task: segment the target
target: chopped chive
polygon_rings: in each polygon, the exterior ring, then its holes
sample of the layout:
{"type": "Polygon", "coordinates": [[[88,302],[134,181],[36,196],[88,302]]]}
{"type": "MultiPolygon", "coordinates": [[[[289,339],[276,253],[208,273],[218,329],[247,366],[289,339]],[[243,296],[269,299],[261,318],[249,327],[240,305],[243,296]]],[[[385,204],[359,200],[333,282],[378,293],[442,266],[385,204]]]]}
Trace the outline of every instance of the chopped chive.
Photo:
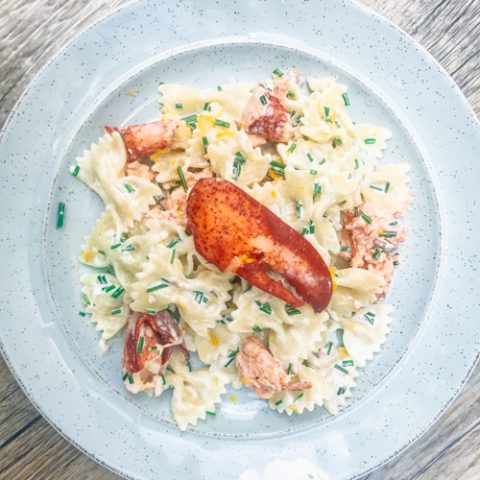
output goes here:
{"type": "Polygon", "coordinates": [[[116,299],[124,292],[124,288],[120,287],[119,287],[112,293],[111,297],[116,299]]]}
{"type": "Polygon", "coordinates": [[[286,165],[280,162],[274,160],[270,162],[271,170],[275,173],[281,176],[285,177],[285,169],[286,165]]]}
{"type": "Polygon", "coordinates": [[[124,372],[126,373],[122,376],[122,380],[124,381],[126,380],[128,375],[129,375],[128,372],[124,372]]]}
{"type": "Polygon", "coordinates": [[[375,138],[365,138],[364,143],[368,145],[375,144],[376,140],[375,138]]]}
{"type": "Polygon", "coordinates": [[[353,210],[354,210],[354,216],[357,217],[359,216],[359,210],[357,206],[355,206],[353,210]]]}
{"type": "Polygon", "coordinates": [[[401,263],[398,261],[394,261],[393,264],[395,266],[397,266],[401,263]]]}
{"type": "Polygon", "coordinates": [[[303,392],[299,394],[294,398],[293,402],[295,402],[300,399],[304,396],[304,393],[303,392]]]}
{"type": "Polygon", "coordinates": [[[354,162],[354,168],[357,169],[359,168],[359,163],[358,159],[355,159],[354,162]]]}
{"type": "Polygon", "coordinates": [[[174,249],[173,248],[170,256],[170,264],[173,264],[176,254],[176,250],[174,249]]]}
{"type": "Polygon", "coordinates": [[[337,136],[335,136],[331,138],[331,144],[334,149],[338,147],[343,145],[343,142],[341,138],[337,136]]]}
{"type": "Polygon", "coordinates": [[[346,393],[346,387],[339,387],[337,391],[337,395],[342,395],[346,393]]]}
{"type": "Polygon", "coordinates": [[[345,367],[350,366],[354,366],[354,361],[350,359],[348,360],[344,360],[342,361],[342,365],[345,367]]]}
{"type": "Polygon", "coordinates": [[[72,176],[76,177],[78,174],[80,170],[80,166],[78,165],[76,165],[71,173],[72,175],[72,176]]]}
{"type": "Polygon", "coordinates": [[[237,181],[241,173],[241,170],[246,161],[246,157],[240,151],[236,151],[234,159],[233,161],[232,172],[232,178],[237,181]]]}
{"type": "Polygon", "coordinates": [[[173,369],[170,365],[167,365],[166,370],[173,374],[175,373],[173,369]]]}
{"type": "Polygon", "coordinates": [[[326,106],[324,108],[324,115],[327,119],[329,117],[330,113],[330,107],[326,106]]]}
{"type": "Polygon", "coordinates": [[[231,351],[228,355],[229,359],[227,362],[224,366],[224,368],[226,368],[235,360],[237,355],[239,351],[238,347],[235,351],[231,351]]]}
{"type": "Polygon", "coordinates": [[[316,175],[318,174],[318,171],[314,169],[310,169],[310,173],[309,171],[310,174],[315,176],[316,175]]]}
{"type": "Polygon", "coordinates": [[[281,405],[280,404],[284,401],[280,399],[281,400],[279,400],[275,402],[275,406],[281,405]]]}
{"type": "Polygon", "coordinates": [[[272,308],[271,304],[267,302],[263,303],[259,300],[256,300],[255,302],[259,309],[261,311],[269,315],[272,313],[272,308]]]}
{"type": "Polygon", "coordinates": [[[182,186],[185,192],[189,191],[188,190],[188,186],[184,176],[183,171],[181,166],[180,165],[177,169],[177,172],[182,186]]]}
{"type": "Polygon", "coordinates": [[[326,159],[323,158],[319,163],[318,161],[318,165],[321,166],[326,162],[326,159]]]}
{"type": "Polygon", "coordinates": [[[297,145],[295,144],[297,143],[292,143],[287,150],[287,153],[291,154],[292,153],[295,151],[297,145]]]}
{"type": "Polygon", "coordinates": [[[351,247],[346,246],[342,246],[340,249],[340,251],[345,252],[351,252],[351,247]]]}
{"type": "Polygon", "coordinates": [[[130,193],[131,193],[135,192],[135,188],[128,184],[124,184],[125,189],[130,193]]]}
{"type": "Polygon", "coordinates": [[[161,373],[162,381],[163,385],[167,385],[165,384],[167,383],[164,375],[162,374],[161,373]]]}
{"type": "Polygon", "coordinates": [[[125,381],[127,379],[130,384],[133,384],[134,382],[134,380],[131,374],[127,372],[126,372],[123,377],[123,381],[125,381]]]}
{"type": "Polygon", "coordinates": [[[159,284],[151,287],[147,289],[146,290],[147,293],[150,293],[161,289],[166,288],[169,286],[169,282],[166,279],[162,278],[162,281],[163,279],[165,283],[159,284]]]}
{"type": "Polygon", "coordinates": [[[119,241],[118,243],[112,244],[110,247],[111,250],[113,250],[121,246],[121,244],[119,241]]]}
{"type": "Polygon", "coordinates": [[[131,252],[135,251],[135,247],[132,245],[130,244],[128,245],[121,250],[123,252],[131,252]]]}
{"type": "Polygon", "coordinates": [[[278,78],[282,77],[285,74],[278,68],[276,68],[272,73],[272,75],[278,78]]]}
{"type": "Polygon", "coordinates": [[[345,93],[342,93],[342,96],[344,103],[345,106],[350,106],[350,102],[349,97],[347,92],[343,92],[345,93]]]}
{"type": "Polygon", "coordinates": [[[80,316],[85,317],[86,316],[86,312],[80,311],[78,312],[80,316]]]}
{"type": "Polygon", "coordinates": [[[333,341],[332,343],[331,341],[326,344],[327,350],[327,355],[330,355],[333,345],[333,341]]]}
{"type": "Polygon", "coordinates": [[[209,112],[211,111],[211,107],[209,102],[205,102],[207,103],[204,103],[203,110],[205,111],[209,111],[209,112]]]}
{"type": "Polygon", "coordinates": [[[174,318],[177,323],[181,322],[180,321],[180,312],[176,304],[172,304],[174,305],[171,305],[166,309],[170,315],[174,318]]]}
{"type": "Polygon", "coordinates": [[[370,311],[368,311],[364,313],[365,316],[370,317],[375,317],[376,315],[376,314],[370,311]]]}
{"type": "Polygon", "coordinates": [[[115,309],[117,310],[112,310],[111,313],[111,315],[117,315],[122,313],[122,309],[115,309]]]}
{"type": "Polygon", "coordinates": [[[334,367],[335,368],[341,372],[347,375],[348,375],[348,371],[344,368],[341,366],[337,364],[335,364],[334,367]]]}
{"type": "Polygon", "coordinates": [[[195,298],[195,300],[198,304],[207,303],[209,300],[202,291],[193,291],[195,298]]]}
{"type": "Polygon", "coordinates": [[[181,239],[180,237],[175,237],[175,238],[171,240],[167,246],[167,248],[172,248],[178,243],[182,240],[181,239]]]}
{"type": "Polygon", "coordinates": [[[376,248],[373,253],[372,256],[375,260],[378,260],[380,257],[382,252],[381,249],[377,248],[376,248]]]}
{"type": "Polygon", "coordinates": [[[197,122],[197,114],[194,113],[182,118],[183,121],[189,125],[197,122]]]}
{"type": "Polygon", "coordinates": [[[216,416],[216,412],[206,411],[206,414],[212,416],[216,416]]]}
{"type": "Polygon", "coordinates": [[[148,349],[150,351],[154,351],[158,349],[159,348],[155,345],[151,346],[149,346],[148,349]]]}
{"type": "Polygon", "coordinates": [[[263,329],[259,326],[258,325],[254,325],[252,328],[252,331],[256,333],[261,333],[263,329]]]}
{"type": "Polygon", "coordinates": [[[395,231],[391,231],[385,230],[379,234],[380,237],[391,238],[397,236],[397,232],[395,231]]]}
{"type": "Polygon", "coordinates": [[[217,85],[216,89],[217,87],[217,91],[219,91],[219,92],[223,90],[221,86],[219,85],[217,85]]]}
{"type": "Polygon", "coordinates": [[[287,369],[287,374],[290,374],[292,369],[292,365],[293,364],[289,363],[287,369]]]}
{"type": "Polygon", "coordinates": [[[303,205],[301,201],[297,199],[295,201],[295,210],[297,218],[302,218],[303,214],[303,205]]]}
{"type": "Polygon", "coordinates": [[[170,183],[170,188],[169,186],[168,192],[171,193],[182,184],[181,183],[179,180],[172,180],[170,183]]]}
{"type": "Polygon", "coordinates": [[[313,201],[315,202],[320,194],[322,193],[322,186],[317,182],[315,182],[313,188],[313,201]]]}
{"type": "Polygon", "coordinates": [[[370,218],[367,214],[363,213],[365,212],[360,212],[360,215],[367,224],[371,224],[372,222],[371,216],[370,218]]]}
{"type": "Polygon", "coordinates": [[[192,367],[190,361],[188,361],[187,360],[186,365],[190,373],[192,371],[192,367]]]}
{"type": "Polygon", "coordinates": [[[178,109],[183,109],[183,104],[181,103],[175,103],[175,108],[178,109]]]}
{"type": "Polygon", "coordinates": [[[207,153],[207,150],[209,143],[208,139],[205,135],[203,138],[202,136],[202,141],[204,148],[204,153],[207,153]]]}
{"type": "Polygon", "coordinates": [[[375,315],[370,312],[367,312],[363,315],[369,324],[374,325],[374,319],[375,315]]]}
{"type": "Polygon", "coordinates": [[[343,338],[344,334],[344,329],[340,328],[338,328],[337,330],[336,328],[336,333],[338,345],[340,347],[344,347],[344,342],[343,338]]]}
{"type": "Polygon", "coordinates": [[[220,126],[225,128],[229,128],[230,127],[230,123],[226,121],[219,119],[215,119],[214,122],[215,125],[220,126]]]}
{"type": "Polygon", "coordinates": [[[310,219],[309,221],[302,230],[301,234],[304,235],[310,234],[314,234],[315,232],[315,226],[312,220],[310,219]]]}
{"type": "Polygon", "coordinates": [[[384,192],[387,193],[388,193],[389,190],[391,185],[390,181],[387,181],[385,185],[384,192]]]}
{"type": "Polygon", "coordinates": [[[369,188],[379,191],[383,191],[383,189],[382,188],[375,185],[369,185],[369,188]]]}
{"type": "Polygon", "coordinates": [[[289,316],[301,314],[301,311],[298,309],[290,305],[286,304],[285,305],[285,310],[286,312],[289,316]]]}
{"type": "Polygon", "coordinates": [[[116,286],[114,285],[110,285],[106,287],[101,288],[103,289],[101,290],[105,292],[105,293],[109,293],[110,291],[115,290],[116,286]]]}
{"type": "Polygon", "coordinates": [[[289,90],[286,95],[287,97],[291,99],[295,99],[296,97],[295,92],[294,92],[290,90],[289,90]]]}
{"type": "Polygon", "coordinates": [[[307,159],[311,162],[315,161],[314,160],[313,156],[308,152],[306,154],[307,159]]]}
{"type": "Polygon", "coordinates": [[[145,312],[151,315],[157,315],[155,314],[159,313],[159,311],[154,309],[146,309],[145,312]]]}
{"type": "Polygon", "coordinates": [[[100,250],[98,250],[98,253],[104,256],[106,255],[104,251],[100,250]]]}
{"type": "Polygon", "coordinates": [[[59,202],[58,204],[57,215],[57,219],[56,228],[58,229],[62,227],[64,223],[65,211],[65,203],[63,202],[59,202]]]}
{"type": "Polygon", "coordinates": [[[108,282],[106,276],[102,274],[101,274],[97,276],[97,279],[99,283],[103,284],[107,284],[108,282]]]}
{"type": "Polygon", "coordinates": [[[265,95],[261,95],[260,98],[260,102],[265,106],[268,102],[268,101],[265,95]]]}

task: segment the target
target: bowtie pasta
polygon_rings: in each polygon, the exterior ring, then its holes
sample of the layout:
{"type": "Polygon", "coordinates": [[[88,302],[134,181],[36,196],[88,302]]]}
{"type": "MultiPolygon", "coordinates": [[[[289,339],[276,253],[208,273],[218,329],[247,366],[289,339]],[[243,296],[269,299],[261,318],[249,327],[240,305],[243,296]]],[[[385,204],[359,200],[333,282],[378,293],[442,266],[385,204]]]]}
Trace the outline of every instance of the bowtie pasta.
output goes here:
{"type": "Polygon", "coordinates": [[[81,277],[84,313],[101,333],[100,347],[107,352],[109,341],[126,330],[124,382],[129,392],[159,395],[172,389],[172,412],[180,430],[214,415],[228,388],[254,388],[273,410],[290,415],[320,407],[335,415],[351,395],[359,373],[381,348],[389,329],[393,307],[383,301],[399,261],[398,245],[407,235],[401,221],[410,203],[407,181],[408,166],[401,164],[378,164],[390,132],[375,125],[355,123],[349,115],[350,100],[346,89],[334,78],[303,78],[296,72],[275,70],[272,79],[260,85],[232,84],[204,90],[182,85],[160,85],[162,122],[158,131],[170,136],[153,153],[137,142],[152,125],[110,129],[78,159],[70,171],[102,198],[106,208],[83,245],[79,260],[92,268],[81,277]],[[197,253],[187,226],[185,207],[189,191],[198,179],[215,176],[231,181],[274,213],[313,245],[332,272],[334,288],[328,308],[317,314],[308,303],[296,309],[228,272],[221,272],[197,253]],[[164,323],[158,312],[167,312],[174,324],[164,323]],[[245,371],[255,371],[256,378],[245,378],[245,371]],[[130,336],[138,342],[132,350],[128,343],[130,336]]]}

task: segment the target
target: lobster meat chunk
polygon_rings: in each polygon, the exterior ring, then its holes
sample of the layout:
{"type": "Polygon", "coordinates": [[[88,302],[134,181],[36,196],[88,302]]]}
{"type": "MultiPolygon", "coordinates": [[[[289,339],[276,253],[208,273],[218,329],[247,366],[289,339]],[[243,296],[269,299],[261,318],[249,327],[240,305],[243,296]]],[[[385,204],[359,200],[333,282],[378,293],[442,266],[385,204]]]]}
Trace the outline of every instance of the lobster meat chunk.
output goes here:
{"type": "Polygon", "coordinates": [[[105,133],[111,133],[116,131],[121,134],[127,153],[127,162],[132,162],[149,156],[159,150],[167,149],[173,144],[175,131],[178,125],[176,121],[172,120],[162,120],[140,125],[134,125],[122,128],[112,127],[105,126],[105,133]]]}
{"type": "Polygon", "coordinates": [[[176,322],[168,311],[164,310],[154,315],[139,313],[134,313],[130,316],[125,338],[123,365],[123,372],[132,375],[138,372],[146,372],[142,380],[148,381],[152,375],[157,375],[163,371],[171,356],[173,346],[179,346],[187,360],[189,359],[189,353],[184,343],[183,337],[180,329],[176,322]]]}
{"type": "Polygon", "coordinates": [[[298,391],[311,388],[312,384],[306,381],[294,382],[291,381],[291,375],[287,374],[280,363],[266,348],[259,338],[253,335],[247,338],[236,358],[236,367],[241,380],[246,386],[253,389],[258,397],[265,399],[271,398],[275,393],[283,390],[298,391]]]}
{"type": "Polygon", "coordinates": [[[259,85],[254,88],[242,114],[242,122],[246,127],[247,133],[249,133],[254,145],[259,145],[269,142],[282,142],[286,143],[292,136],[294,131],[290,121],[290,116],[288,111],[280,99],[262,85],[259,85]]]}
{"type": "Polygon", "coordinates": [[[332,292],[332,279],[329,269],[317,251],[304,237],[289,226],[267,208],[229,181],[215,178],[199,180],[194,186],[187,200],[187,225],[193,236],[196,250],[208,261],[214,264],[222,271],[228,271],[240,276],[262,290],[281,299],[291,306],[298,307],[308,302],[316,312],[320,312],[328,305],[332,292]],[[266,268],[281,275],[290,285],[271,277],[266,268]]]}

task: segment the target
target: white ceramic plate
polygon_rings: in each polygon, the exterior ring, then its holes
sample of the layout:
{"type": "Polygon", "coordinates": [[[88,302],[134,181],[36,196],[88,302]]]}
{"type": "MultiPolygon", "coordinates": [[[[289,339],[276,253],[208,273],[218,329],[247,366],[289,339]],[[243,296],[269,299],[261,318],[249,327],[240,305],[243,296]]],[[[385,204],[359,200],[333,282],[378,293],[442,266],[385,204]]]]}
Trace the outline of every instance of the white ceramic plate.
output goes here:
{"type": "Polygon", "coordinates": [[[41,71],[15,108],[0,138],[2,210],[2,329],[0,333],[3,354],[30,399],[48,420],[72,442],[101,463],[127,477],[165,479],[351,479],[374,468],[405,448],[432,424],[458,392],[477,358],[480,332],[478,300],[475,296],[479,258],[476,250],[480,244],[478,196],[480,128],[458,88],[431,57],[391,24],[353,3],[330,0],[315,2],[158,2],[144,0],[118,10],[81,34],[41,71]],[[111,354],[100,356],[96,331],[78,316],[81,267],[76,260],[82,241],[101,211],[100,201],[67,173],[67,168],[81,151],[98,138],[105,124],[119,125],[152,120],[158,116],[157,82],[191,83],[202,87],[235,81],[264,79],[275,67],[297,67],[309,75],[336,75],[349,87],[352,118],[385,126],[393,132],[384,160],[410,163],[415,207],[408,217],[410,236],[404,250],[404,263],[395,280],[388,299],[396,306],[395,320],[383,351],[368,365],[348,406],[334,418],[318,409],[300,416],[282,417],[247,393],[236,405],[225,403],[216,417],[182,434],[171,420],[167,398],[155,399],[125,393],[120,376],[121,338],[114,343],[111,354]],[[65,228],[55,230],[56,204],[67,203],[65,228]],[[131,88],[140,92],[134,97],[125,95],[131,88]]]}

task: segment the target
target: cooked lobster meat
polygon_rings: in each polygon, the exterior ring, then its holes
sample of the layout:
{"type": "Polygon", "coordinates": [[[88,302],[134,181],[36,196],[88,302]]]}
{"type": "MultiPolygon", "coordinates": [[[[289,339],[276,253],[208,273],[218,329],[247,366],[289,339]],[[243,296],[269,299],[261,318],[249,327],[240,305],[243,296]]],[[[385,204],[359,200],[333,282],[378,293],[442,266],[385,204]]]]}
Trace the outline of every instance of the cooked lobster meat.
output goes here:
{"type": "Polygon", "coordinates": [[[105,133],[111,133],[115,130],[121,134],[127,153],[127,162],[132,162],[149,156],[157,151],[169,148],[173,144],[175,131],[178,125],[176,121],[172,120],[161,120],[141,125],[134,125],[122,128],[105,126],[105,133]]]}
{"type": "Polygon", "coordinates": [[[151,373],[159,373],[163,366],[165,366],[169,360],[174,346],[179,346],[188,361],[189,353],[184,344],[183,337],[179,326],[168,311],[165,310],[153,315],[142,313],[134,313],[130,316],[125,338],[123,366],[123,371],[129,374],[133,374],[142,370],[148,366],[151,373]]]}
{"type": "Polygon", "coordinates": [[[234,184],[226,180],[214,178],[199,180],[194,186],[187,200],[187,225],[193,236],[196,250],[208,261],[214,264],[222,271],[227,271],[240,276],[262,290],[281,299],[291,306],[298,307],[308,302],[317,313],[321,311],[328,305],[332,292],[332,281],[329,269],[316,249],[299,233],[285,223],[272,212],[234,184]],[[268,269],[281,275],[281,281],[270,277],[268,269]]]}
{"type": "Polygon", "coordinates": [[[277,359],[269,352],[260,339],[253,335],[247,338],[236,357],[236,367],[241,380],[246,386],[253,389],[258,397],[265,399],[271,398],[275,393],[283,390],[298,391],[310,388],[312,387],[311,383],[306,381],[292,382],[291,375],[287,374],[277,359]]]}

